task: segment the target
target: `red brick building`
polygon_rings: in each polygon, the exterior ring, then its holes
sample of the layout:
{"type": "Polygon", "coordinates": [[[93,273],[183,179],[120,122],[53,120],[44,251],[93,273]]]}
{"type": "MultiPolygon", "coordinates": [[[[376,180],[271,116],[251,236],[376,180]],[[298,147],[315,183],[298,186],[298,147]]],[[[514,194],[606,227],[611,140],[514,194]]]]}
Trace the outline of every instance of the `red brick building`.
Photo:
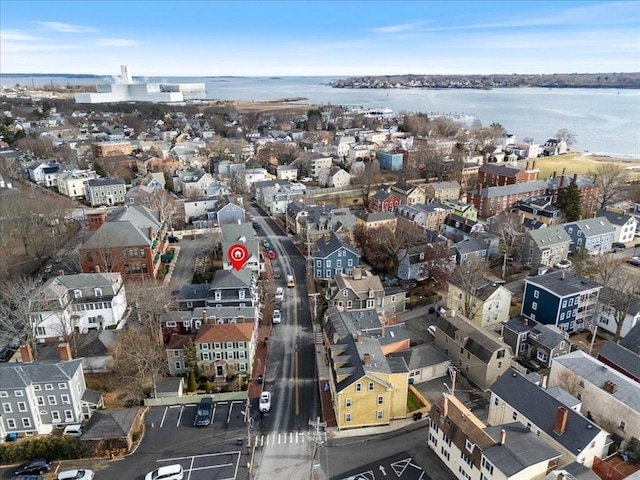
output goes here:
{"type": "Polygon", "coordinates": [[[169,234],[166,220],[159,218],[159,212],[151,210],[142,205],[125,205],[117,209],[108,215],[103,212],[89,213],[89,225],[94,232],[82,246],[80,250],[83,273],[112,272],[120,272],[124,280],[139,280],[156,277],[161,265],[161,255],[167,251],[169,234]]]}
{"type": "Polygon", "coordinates": [[[526,168],[524,169],[505,164],[486,163],[481,166],[478,171],[478,182],[487,187],[491,187],[518,184],[538,180],[539,171],[536,167],[536,161],[526,162],[526,168]]]}

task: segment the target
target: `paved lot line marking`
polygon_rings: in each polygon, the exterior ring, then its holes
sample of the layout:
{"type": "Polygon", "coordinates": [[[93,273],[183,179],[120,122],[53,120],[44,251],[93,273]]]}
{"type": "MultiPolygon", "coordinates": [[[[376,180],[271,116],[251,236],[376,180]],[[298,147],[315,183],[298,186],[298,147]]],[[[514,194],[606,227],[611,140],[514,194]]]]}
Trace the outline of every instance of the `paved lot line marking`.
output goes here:
{"type": "Polygon", "coordinates": [[[200,458],[209,457],[221,456],[226,455],[241,455],[242,451],[231,451],[227,452],[223,452],[210,454],[204,454],[188,456],[168,458],[159,459],[157,462],[173,462],[183,460],[200,458]]]}
{"type": "Polygon", "coordinates": [[[227,418],[227,422],[225,423],[229,424],[233,409],[233,403],[235,402],[232,402],[230,406],[227,418]]]}
{"type": "Polygon", "coordinates": [[[195,460],[195,458],[192,458],[190,462],[189,470],[187,480],[190,480],[191,476],[191,472],[193,468],[193,464],[195,460]]]}
{"type": "Polygon", "coordinates": [[[207,466],[202,467],[190,468],[190,471],[195,471],[206,470],[210,469],[227,467],[235,465],[232,463],[226,463],[224,464],[219,464],[207,466]]]}
{"type": "Polygon", "coordinates": [[[278,433],[278,438],[277,436],[278,440],[278,445],[282,444],[281,443],[281,435],[282,434],[278,433]]]}
{"type": "Polygon", "coordinates": [[[259,446],[263,447],[264,445],[264,436],[261,436],[261,445],[259,446]]]}
{"type": "MultiPolygon", "coordinates": [[[[290,432],[289,443],[293,443],[293,432],[290,432]]],[[[297,441],[296,442],[297,444],[297,441]]]]}
{"type": "Polygon", "coordinates": [[[168,409],[169,408],[165,407],[164,411],[160,425],[160,428],[162,428],[164,422],[168,409]]]}
{"type": "Polygon", "coordinates": [[[182,415],[184,409],[182,407],[181,409],[177,420],[176,426],[177,428],[180,424],[180,423],[182,415]]]}

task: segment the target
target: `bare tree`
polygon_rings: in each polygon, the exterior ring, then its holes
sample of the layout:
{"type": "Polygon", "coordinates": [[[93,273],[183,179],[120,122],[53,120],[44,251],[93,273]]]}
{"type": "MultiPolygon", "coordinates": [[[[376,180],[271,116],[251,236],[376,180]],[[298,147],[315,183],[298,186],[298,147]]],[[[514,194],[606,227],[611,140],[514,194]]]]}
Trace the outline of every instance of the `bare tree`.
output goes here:
{"type": "Polygon", "coordinates": [[[147,197],[147,207],[155,211],[159,211],[160,220],[167,220],[167,224],[171,227],[173,217],[177,210],[177,203],[175,197],[171,193],[166,190],[160,189],[156,189],[147,197]]]}
{"type": "Polygon", "coordinates": [[[588,173],[588,177],[598,189],[598,194],[599,208],[603,209],[624,196],[628,181],[628,173],[623,165],[611,163],[601,163],[594,169],[588,173]]]}
{"type": "Polygon", "coordinates": [[[568,129],[561,129],[557,132],[556,133],[555,138],[560,141],[564,140],[566,142],[567,146],[571,146],[575,144],[577,137],[576,139],[576,134],[572,131],[568,129]]]}
{"type": "Polygon", "coordinates": [[[37,157],[44,159],[55,157],[55,152],[52,141],[50,139],[33,135],[29,135],[21,139],[16,142],[16,146],[21,150],[28,152],[37,157]]]}
{"type": "Polygon", "coordinates": [[[422,274],[424,278],[428,279],[431,285],[436,287],[441,286],[447,283],[451,276],[454,268],[455,262],[451,263],[451,249],[447,240],[427,243],[424,248],[424,261],[422,274]]]}
{"type": "Polygon", "coordinates": [[[23,339],[23,344],[30,346],[35,359],[37,355],[36,327],[38,326],[33,315],[37,310],[38,303],[36,299],[37,292],[40,282],[35,279],[27,277],[6,281],[0,285],[0,296],[2,300],[0,303],[0,332],[11,337],[23,339]]]}
{"type": "Polygon", "coordinates": [[[522,222],[519,216],[515,213],[504,212],[497,216],[493,222],[489,226],[488,231],[500,238],[500,248],[503,256],[502,275],[503,280],[506,276],[506,269],[508,258],[513,256],[518,248],[519,240],[524,233],[522,222]]]}
{"type": "Polygon", "coordinates": [[[616,342],[620,339],[624,321],[631,307],[640,297],[640,277],[626,274],[622,269],[618,269],[610,278],[606,288],[601,293],[600,300],[606,310],[611,314],[616,324],[616,330],[614,338],[616,342]]]}
{"type": "Polygon", "coordinates": [[[449,298],[449,305],[453,304],[456,310],[471,321],[474,321],[482,306],[482,302],[478,301],[477,294],[477,290],[489,282],[485,277],[487,270],[487,265],[485,261],[474,258],[470,261],[465,262],[458,265],[453,272],[450,282],[459,290],[458,298],[449,298]]]}
{"type": "Polygon", "coordinates": [[[354,179],[354,184],[361,184],[363,208],[369,212],[371,207],[370,202],[370,196],[375,185],[379,184],[381,177],[379,163],[375,160],[370,160],[365,162],[364,170],[361,175],[354,179]]]}

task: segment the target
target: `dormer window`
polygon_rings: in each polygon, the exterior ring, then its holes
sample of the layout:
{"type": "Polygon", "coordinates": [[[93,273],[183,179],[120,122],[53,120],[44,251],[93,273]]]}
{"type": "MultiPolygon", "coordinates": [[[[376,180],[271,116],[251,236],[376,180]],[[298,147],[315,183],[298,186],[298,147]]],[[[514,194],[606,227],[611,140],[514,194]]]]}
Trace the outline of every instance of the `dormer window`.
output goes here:
{"type": "Polygon", "coordinates": [[[465,442],[465,448],[471,453],[473,452],[475,445],[475,444],[468,439],[466,439],[465,442]]]}
{"type": "Polygon", "coordinates": [[[217,300],[221,300],[221,292],[218,290],[214,292],[214,299],[217,300]]]}
{"type": "Polygon", "coordinates": [[[245,299],[245,290],[239,290],[239,299],[245,299]]]}
{"type": "Polygon", "coordinates": [[[95,296],[97,297],[101,297],[103,295],[102,293],[102,289],[100,288],[95,288],[94,291],[95,296]]]}
{"type": "Polygon", "coordinates": [[[374,298],[374,290],[372,289],[370,289],[368,293],[368,297],[370,298],[374,298]]]}
{"type": "Polygon", "coordinates": [[[82,291],[78,289],[74,290],[74,298],[82,298],[82,291]]]}

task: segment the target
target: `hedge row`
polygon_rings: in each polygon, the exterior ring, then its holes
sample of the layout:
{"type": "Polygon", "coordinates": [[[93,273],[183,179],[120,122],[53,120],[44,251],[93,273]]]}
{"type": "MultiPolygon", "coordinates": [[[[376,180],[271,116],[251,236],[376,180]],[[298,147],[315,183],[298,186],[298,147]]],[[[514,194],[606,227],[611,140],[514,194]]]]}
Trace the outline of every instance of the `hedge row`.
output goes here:
{"type": "Polygon", "coordinates": [[[30,438],[26,438],[13,442],[5,442],[0,445],[0,464],[3,465],[27,461],[39,457],[44,457],[50,460],[75,459],[86,457],[88,452],[88,446],[83,442],[71,436],[45,436],[47,437],[30,438]]]}

